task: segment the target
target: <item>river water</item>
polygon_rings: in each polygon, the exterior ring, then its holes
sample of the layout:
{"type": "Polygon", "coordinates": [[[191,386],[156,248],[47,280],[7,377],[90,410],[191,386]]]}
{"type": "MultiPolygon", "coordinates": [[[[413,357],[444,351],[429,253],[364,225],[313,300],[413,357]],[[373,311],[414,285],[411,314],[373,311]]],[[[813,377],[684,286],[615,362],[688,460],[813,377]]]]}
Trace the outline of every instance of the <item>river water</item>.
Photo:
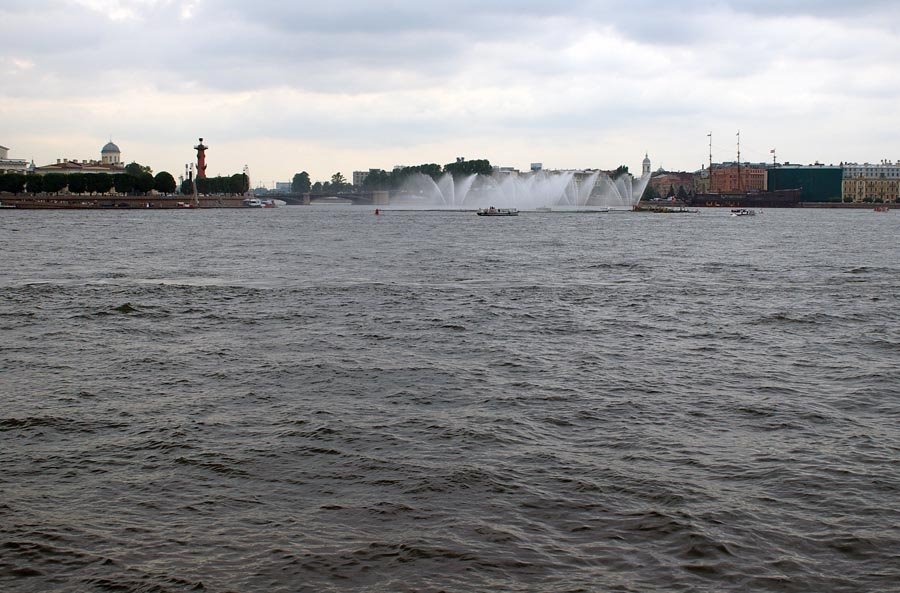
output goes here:
{"type": "Polygon", "coordinates": [[[461,212],[383,212],[361,207],[289,207],[271,210],[1,212],[0,223],[0,590],[5,592],[586,591],[900,591],[900,281],[899,214],[867,211],[768,210],[755,217],[730,217],[726,209],[674,215],[639,213],[525,213],[515,218],[484,218],[461,212]]]}

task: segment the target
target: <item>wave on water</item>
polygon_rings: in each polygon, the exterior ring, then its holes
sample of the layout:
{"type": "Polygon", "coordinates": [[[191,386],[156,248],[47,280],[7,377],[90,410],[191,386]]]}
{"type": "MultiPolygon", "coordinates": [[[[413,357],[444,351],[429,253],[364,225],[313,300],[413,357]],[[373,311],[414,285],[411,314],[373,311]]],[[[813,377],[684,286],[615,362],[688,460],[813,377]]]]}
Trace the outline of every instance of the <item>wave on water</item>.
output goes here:
{"type": "Polygon", "coordinates": [[[14,220],[28,247],[0,234],[8,265],[0,274],[0,591],[15,593],[82,591],[316,591],[893,591],[900,580],[900,477],[896,353],[900,340],[900,313],[886,304],[900,289],[896,240],[861,220],[830,211],[773,211],[738,229],[713,208],[687,219],[623,212],[597,221],[596,213],[517,217],[489,227],[469,212],[419,212],[373,217],[367,209],[283,208],[264,218],[209,210],[203,219],[150,211],[127,219],[108,212],[70,213],[79,223],[47,213],[14,220]]]}

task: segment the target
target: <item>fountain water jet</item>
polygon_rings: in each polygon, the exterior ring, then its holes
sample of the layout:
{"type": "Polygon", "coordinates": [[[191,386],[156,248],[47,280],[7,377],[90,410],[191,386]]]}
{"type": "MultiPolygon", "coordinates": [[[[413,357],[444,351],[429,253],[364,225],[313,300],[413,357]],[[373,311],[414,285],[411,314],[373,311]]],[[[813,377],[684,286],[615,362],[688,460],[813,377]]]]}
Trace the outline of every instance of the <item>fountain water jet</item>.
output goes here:
{"type": "Polygon", "coordinates": [[[472,175],[455,178],[449,174],[444,174],[436,181],[427,175],[420,173],[411,174],[404,183],[399,196],[395,196],[395,203],[410,206],[434,208],[476,208],[492,206],[506,208],[531,209],[545,207],[584,208],[629,208],[638,203],[650,180],[650,171],[645,171],[641,178],[636,180],[628,173],[621,175],[614,180],[601,171],[564,171],[554,172],[540,171],[519,176],[496,176],[472,175]]]}

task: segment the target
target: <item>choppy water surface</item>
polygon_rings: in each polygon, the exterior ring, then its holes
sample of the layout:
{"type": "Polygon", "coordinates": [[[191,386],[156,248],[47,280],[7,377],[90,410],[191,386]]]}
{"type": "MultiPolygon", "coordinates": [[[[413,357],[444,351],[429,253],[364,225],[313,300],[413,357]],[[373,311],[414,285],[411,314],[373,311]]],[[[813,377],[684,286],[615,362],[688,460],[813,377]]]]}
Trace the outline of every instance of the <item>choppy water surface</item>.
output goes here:
{"type": "Polygon", "coordinates": [[[517,218],[479,218],[470,213],[390,212],[376,218],[368,208],[287,208],[260,211],[76,212],[4,211],[0,223],[0,591],[87,591],[621,591],[900,591],[900,258],[898,213],[771,210],[753,218],[730,218],[723,209],[685,215],[524,213],[517,218]]]}

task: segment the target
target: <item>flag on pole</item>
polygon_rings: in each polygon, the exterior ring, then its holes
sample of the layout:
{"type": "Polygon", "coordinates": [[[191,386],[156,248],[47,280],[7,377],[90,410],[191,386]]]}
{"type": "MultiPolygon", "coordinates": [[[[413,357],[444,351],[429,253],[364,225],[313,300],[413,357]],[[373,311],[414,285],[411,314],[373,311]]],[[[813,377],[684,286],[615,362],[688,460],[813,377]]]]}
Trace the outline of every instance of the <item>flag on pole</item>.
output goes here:
{"type": "Polygon", "coordinates": [[[770,152],[772,154],[776,153],[775,152],[775,149],[771,149],[770,152]]]}

